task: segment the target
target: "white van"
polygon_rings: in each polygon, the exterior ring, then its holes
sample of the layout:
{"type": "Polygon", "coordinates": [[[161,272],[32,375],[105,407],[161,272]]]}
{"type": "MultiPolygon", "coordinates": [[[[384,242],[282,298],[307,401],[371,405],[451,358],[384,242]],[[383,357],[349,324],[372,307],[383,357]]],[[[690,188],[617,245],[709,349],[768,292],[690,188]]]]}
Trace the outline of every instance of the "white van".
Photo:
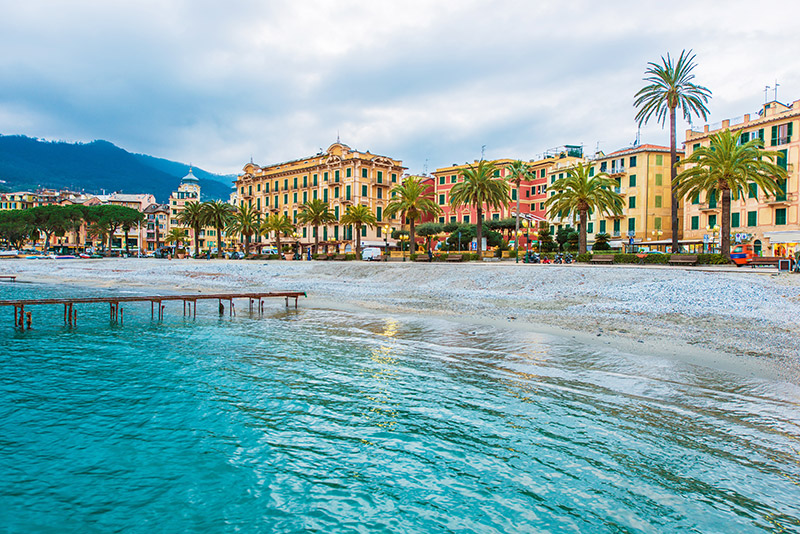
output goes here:
{"type": "Polygon", "coordinates": [[[367,247],[362,250],[362,260],[371,261],[376,261],[380,260],[380,257],[382,253],[380,248],[376,247],[367,247]]]}

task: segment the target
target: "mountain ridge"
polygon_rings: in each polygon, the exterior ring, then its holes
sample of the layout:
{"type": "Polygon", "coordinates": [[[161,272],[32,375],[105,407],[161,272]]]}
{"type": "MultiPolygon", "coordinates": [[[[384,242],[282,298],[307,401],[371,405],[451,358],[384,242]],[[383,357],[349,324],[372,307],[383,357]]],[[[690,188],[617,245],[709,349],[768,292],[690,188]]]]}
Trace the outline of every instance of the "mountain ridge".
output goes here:
{"type": "MultiPolygon", "coordinates": [[[[21,135],[0,135],[0,181],[0,190],[34,190],[40,187],[59,189],[65,188],[97,194],[102,192],[153,193],[159,203],[166,203],[171,192],[177,190],[181,178],[188,173],[189,165],[144,154],[131,153],[106,140],[97,140],[86,143],[71,143],[60,141],[46,141],[21,135]]],[[[202,199],[228,199],[234,177],[214,174],[197,167],[190,167],[200,183],[202,199]]]]}

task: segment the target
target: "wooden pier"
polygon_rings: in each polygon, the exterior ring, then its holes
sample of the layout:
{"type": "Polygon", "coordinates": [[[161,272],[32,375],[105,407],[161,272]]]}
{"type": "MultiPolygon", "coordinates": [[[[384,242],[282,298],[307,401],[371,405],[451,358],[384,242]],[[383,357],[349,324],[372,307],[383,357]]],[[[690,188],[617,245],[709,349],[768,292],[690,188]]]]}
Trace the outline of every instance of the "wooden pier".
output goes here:
{"type": "Polygon", "coordinates": [[[64,305],[64,323],[70,327],[77,326],[77,315],[76,304],[109,304],[109,317],[112,322],[123,324],[124,309],[119,306],[123,303],[147,302],[151,303],[151,319],[156,319],[156,309],[158,321],[163,320],[166,307],[164,303],[174,301],[183,301],[183,315],[196,317],[197,305],[198,301],[207,300],[218,300],[220,315],[224,310],[223,300],[228,302],[228,313],[232,316],[236,315],[234,299],[248,299],[250,312],[256,311],[261,315],[264,311],[264,300],[271,298],[285,298],[286,307],[289,307],[289,302],[293,297],[295,310],[298,305],[299,296],[307,296],[305,292],[288,291],[290,292],[243,293],[173,295],[137,296],[121,296],[41,299],[0,300],[0,306],[14,306],[14,327],[24,328],[27,318],[27,328],[31,327],[32,318],[30,310],[26,313],[25,308],[36,305],[64,305]]]}

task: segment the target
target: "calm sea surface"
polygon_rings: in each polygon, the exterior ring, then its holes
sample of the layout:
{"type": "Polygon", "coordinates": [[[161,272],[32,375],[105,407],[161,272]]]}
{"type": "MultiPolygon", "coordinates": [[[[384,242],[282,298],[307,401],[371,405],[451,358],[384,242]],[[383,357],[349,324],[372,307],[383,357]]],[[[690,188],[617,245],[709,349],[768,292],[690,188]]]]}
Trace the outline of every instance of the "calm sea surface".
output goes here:
{"type": "MultiPolygon", "coordinates": [[[[151,322],[149,305],[126,305],[124,327],[109,324],[107,306],[79,306],[78,329],[63,327],[63,308],[33,307],[34,330],[13,331],[11,309],[0,308],[0,531],[7,532],[559,532],[800,532],[800,387],[744,377],[643,355],[636,356],[532,334],[401,317],[304,309],[294,312],[270,302],[266,316],[218,317],[215,302],[200,303],[197,320],[183,319],[181,303],[169,303],[164,323],[151,322]]],[[[21,284],[1,284],[0,298],[60,296],[64,289],[21,284]]],[[[70,294],[102,294],[101,290],[70,290],[70,294]]]]}

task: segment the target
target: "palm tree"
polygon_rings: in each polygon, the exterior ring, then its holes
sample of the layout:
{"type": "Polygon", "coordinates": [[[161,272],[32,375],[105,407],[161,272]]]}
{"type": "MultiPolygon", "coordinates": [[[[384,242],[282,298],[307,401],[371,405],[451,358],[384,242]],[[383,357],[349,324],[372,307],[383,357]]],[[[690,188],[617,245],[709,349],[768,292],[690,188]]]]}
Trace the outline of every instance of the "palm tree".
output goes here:
{"type": "Polygon", "coordinates": [[[276,247],[278,251],[279,259],[283,259],[283,255],[281,245],[281,234],[287,236],[292,234],[296,227],[289,216],[276,213],[267,217],[260,226],[259,233],[269,237],[269,232],[275,232],[276,247]]]}
{"type": "Polygon", "coordinates": [[[517,160],[506,166],[509,176],[508,180],[516,186],[516,207],[515,242],[515,250],[518,263],[519,260],[518,255],[519,248],[518,244],[519,238],[519,217],[520,195],[520,188],[522,180],[528,180],[532,179],[531,170],[525,162],[517,160]]]}
{"type": "Polygon", "coordinates": [[[314,228],[314,236],[315,242],[314,249],[314,253],[318,254],[319,234],[319,226],[334,222],[336,220],[335,216],[330,210],[328,203],[318,199],[314,199],[302,206],[302,210],[298,215],[297,219],[300,224],[305,225],[312,225],[314,228]]]}
{"type": "Polygon", "coordinates": [[[673,184],[673,189],[679,198],[692,197],[704,192],[708,198],[721,196],[721,246],[723,255],[730,261],[730,224],[731,198],[738,199],[747,191],[751,182],[756,184],[768,194],[777,196],[784,192],[781,184],[786,178],[788,172],[771,161],[778,157],[778,152],[763,150],[763,140],[755,139],[743,144],[738,144],[738,136],[727,129],[710,137],[710,145],[698,148],[682,163],[693,165],[680,173],[673,184]]]}
{"type": "Polygon", "coordinates": [[[479,255],[482,251],[482,233],[483,207],[485,206],[489,209],[497,208],[508,205],[509,199],[509,183],[504,180],[498,180],[494,177],[496,166],[482,159],[477,166],[470,165],[467,169],[460,171],[465,180],[454,185],[451,190],[450,203],[453,208],[457,208],[461,206],[475,206],[477,213],[477,222],[476,233],[479,255]]]}
{"type": "Polygon", "coordinates": [[[259,231],[261,220],[261,213],[255,209],[249,204],[243,204],[232,216],[226,228],[226,232],[231,233],[237,233],[245,237],[245,254],[248,255],[250,247],[250,237],[259,231]]]}
{"type": "Polygon", "coordinates": [[[182,246],[187,240],[187,236],[185,230],[181,228],[173,228],[166,234],[164,242],[169,243],[174,243],[176,247],[176,251],[183,248],[182,246]]]}
{"type": "Polygon", "coordinates": [[[419,177],[410,176],[394,187],[390,192],[392,196],[385,209],[386,217],[392,217],[399,212],[402,216],[401,225],[406,219],[409,223],[409,234],[412,253],[416,251],[415,238],[415,223],[424,215],[436,215],[442,211],[433,199],[433,187],[424,185],[419,177]]]}
{"type": "Polygon", "coordinates": [[[218,200],[205,202],[203,206],[204,224],[214,226],[217,238],[218,259],[223,257],[222,236],[223,229],[227,226],[233,216],[235,209],[232,205],[218,200]]]}
{"type": "Polygon", "coordinates": [[[199,234],[205,222],[205,214],[203,206],[200,202],[189,201],[185,204],[182,211],[178,214],[177,219],[180,224],[191,228],[193,232],[194,250],[195,255],[199,254],[199,234]]]}
{"type": "Polygon", "coordinates": [[[356,253],[358,259],[360,257],[361,231],[362,226],[374,227],[377,223],[377,219],[368,206],[359,204],[357,205],[349,206],[339,221],[343,225],[351,225],[355,226],[356,234],[356,253]]]}
{"type": "Polygon", "coordinates": [[[550,218],[564,218],[577,211],[580,217],[579,240],[579,254],[585,253],[587,249],[587,220],[589,211],[596,211],[601,214],[621,215],[623,208],[623,197],[614,190],[618,183],[605,173],[600,173],[594,176],[590,176],[591,168],[590,164],[577,163],[574,167],[570,168],[565,177],[558,180],[549,187],[556,192],[545,201],[550,218]]]}
{"type": "Polygon", "coordinates": [[[711,90],[692,83],[695,55],[690,51],[683,50],[676,63],[669,55],[661,58],[661,64],[650,62],[643,80],[649,83],[636,93],[634,106],[640,108],[635,116],[640,127],[653,117],[663,126],[668,113],[670,125],[670,155],[671,181],[673,185],[671,210],[672,230],[672,253],[678,253],[678,197],[675,192],[674,185],[677,174],[676,121],[676,108],[680,107],[685,120],[691,120],[692,115],[701,116],[705,121],[709,112],[706,105],[711,95],[711,90]]]}

